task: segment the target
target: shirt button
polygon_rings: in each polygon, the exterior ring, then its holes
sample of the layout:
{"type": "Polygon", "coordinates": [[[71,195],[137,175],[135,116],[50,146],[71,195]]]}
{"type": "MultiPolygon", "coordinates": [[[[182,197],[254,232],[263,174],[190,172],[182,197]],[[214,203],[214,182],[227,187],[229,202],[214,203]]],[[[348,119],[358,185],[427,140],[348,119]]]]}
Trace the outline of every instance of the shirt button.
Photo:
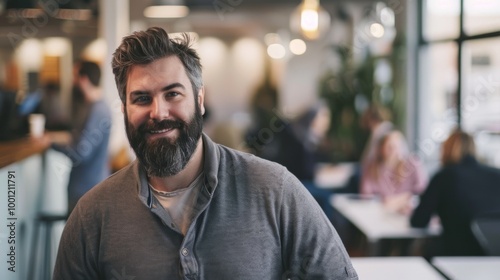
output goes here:
{"type": "Polygon", "coordinates": [[[181,254],[184,256],[188,256],[189,252],[187,248],[183,248],[181,251],[181,254]]]}

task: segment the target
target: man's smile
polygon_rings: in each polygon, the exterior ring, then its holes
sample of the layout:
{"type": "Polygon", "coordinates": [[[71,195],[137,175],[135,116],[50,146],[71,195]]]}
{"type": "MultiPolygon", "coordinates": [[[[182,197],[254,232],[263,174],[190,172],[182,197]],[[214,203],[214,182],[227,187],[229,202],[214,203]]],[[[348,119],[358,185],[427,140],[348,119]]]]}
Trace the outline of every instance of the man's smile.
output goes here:
{"type": "Polygon", "coordinates": [[[167,132],[172,130],[175,128],[166,128],[168,129],[156,130],[150,130],[149,133],[152,134],[159,134],[167,132]]]}

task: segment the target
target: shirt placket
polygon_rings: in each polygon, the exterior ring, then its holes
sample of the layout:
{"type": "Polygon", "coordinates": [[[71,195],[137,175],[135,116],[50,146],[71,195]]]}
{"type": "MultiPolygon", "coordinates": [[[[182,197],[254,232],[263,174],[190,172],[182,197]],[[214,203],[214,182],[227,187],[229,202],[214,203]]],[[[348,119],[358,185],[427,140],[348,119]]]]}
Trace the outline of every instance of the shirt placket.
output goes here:
{"type": "Polygon", "coordinates": [[[209,187],[208,189],[206,185],[204,185],[197,200],[197,204],[195,216],[190,226],[182,243],[181,248],[179,253],[180,255],[181,265],[184,275],[184,279],[190,280],[199,278],[199,266],[194,249],[195,245],[195,240],[197,240],[197,228],[196,224],[198,220],[209,204],[212,194],[209,187]]]}
{"type": "MultiPolygon", "coordinates": [[[[195,256],[194,251],[194,246],[193,242],[185,238],[180,249],[179,254],[180,264],[184,275],[184,279],[188,279],[190,280],[198,278],[199,271],[198,267],[198,263],[195,256]]],[[[193,238],[188,238],[191,239],[193,238]]]]}

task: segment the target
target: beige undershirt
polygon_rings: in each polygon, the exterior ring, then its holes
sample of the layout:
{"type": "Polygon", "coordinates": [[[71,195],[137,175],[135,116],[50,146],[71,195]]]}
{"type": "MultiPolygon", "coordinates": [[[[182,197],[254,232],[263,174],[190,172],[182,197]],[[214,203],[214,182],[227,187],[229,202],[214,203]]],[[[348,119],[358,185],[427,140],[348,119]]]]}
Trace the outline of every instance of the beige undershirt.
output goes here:
{"type": "Polygon", "coordinates": [[[194,206],[196,203],[200,187],[203,182],[202,178],[204,178],[202,171],[188,187],[171,192],[167,192],[156,190],[150,183],[149,185],[153,193],[163,207],[169,214],[175,225],[180,230],[183,235],[186,235],[188,229],[192,221],[192,215],[194,206]]]}

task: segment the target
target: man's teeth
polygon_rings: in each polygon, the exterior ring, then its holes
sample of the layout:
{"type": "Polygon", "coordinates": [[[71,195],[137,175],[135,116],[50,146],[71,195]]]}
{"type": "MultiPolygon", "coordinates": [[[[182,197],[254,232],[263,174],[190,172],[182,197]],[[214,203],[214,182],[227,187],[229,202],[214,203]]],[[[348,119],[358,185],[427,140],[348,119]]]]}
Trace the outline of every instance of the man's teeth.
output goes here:
{"type": "Polygon", "coordinates": [[[155,134],[163,133],[168,131],[172,129],[164,129],[162,130],[151,130],[150,133],[155,134]]]}

